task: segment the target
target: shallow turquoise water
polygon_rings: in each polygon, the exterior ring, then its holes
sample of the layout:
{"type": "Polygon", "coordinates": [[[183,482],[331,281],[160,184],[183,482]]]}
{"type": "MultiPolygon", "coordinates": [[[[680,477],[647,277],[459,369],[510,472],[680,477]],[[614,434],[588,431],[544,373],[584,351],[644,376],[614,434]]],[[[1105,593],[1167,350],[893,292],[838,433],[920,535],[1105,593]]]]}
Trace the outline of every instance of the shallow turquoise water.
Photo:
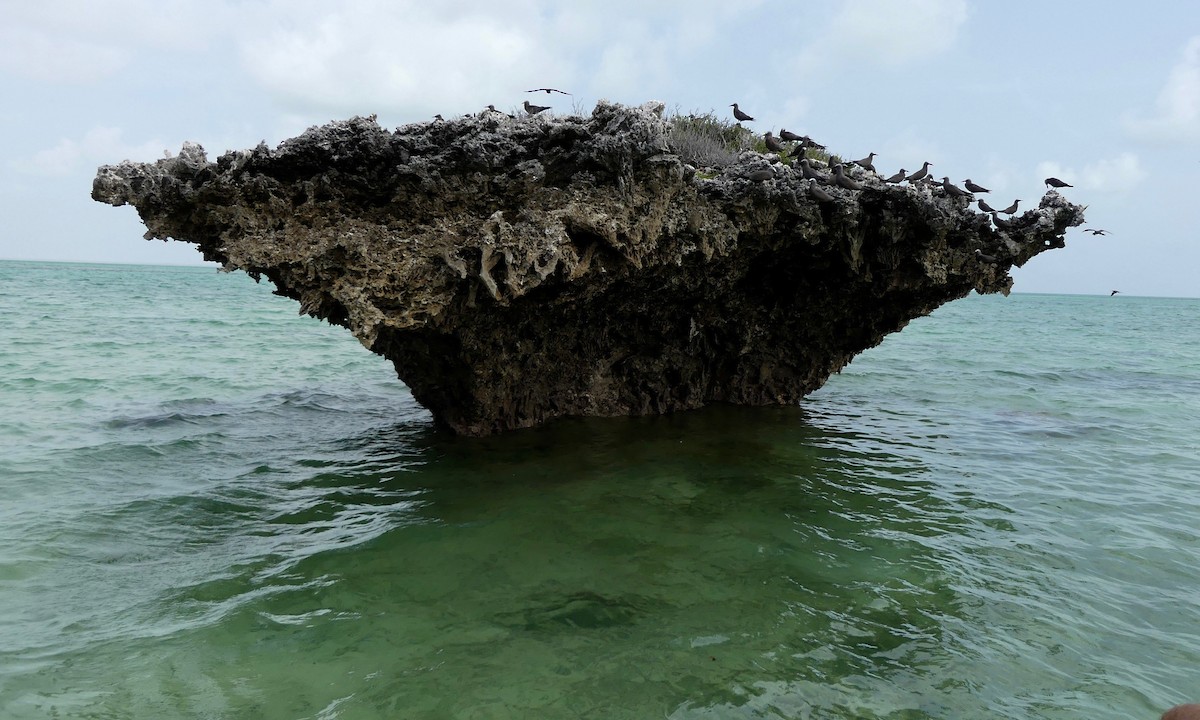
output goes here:
{"type": "Polygon", "coordinates": [[[947,718],[1153,718],[1168,705],[1200,697],[1200,300],[1046,296],[974,297],[951,304],[866,353],[798,408],[720,408],[663,418],[573,421],[495,438],[468,441],[439,435],[384,361],[363,350],[346,332],[294,314],[297,307],[244,277],[205,269],[0,263],[0,718],[947,718]]]}

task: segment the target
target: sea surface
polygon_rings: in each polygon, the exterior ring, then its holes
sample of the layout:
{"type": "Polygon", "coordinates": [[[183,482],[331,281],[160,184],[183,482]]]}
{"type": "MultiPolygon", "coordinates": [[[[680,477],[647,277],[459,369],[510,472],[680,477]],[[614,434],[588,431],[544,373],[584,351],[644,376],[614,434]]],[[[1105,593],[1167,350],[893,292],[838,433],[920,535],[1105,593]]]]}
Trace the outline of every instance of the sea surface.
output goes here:
{"type": "Polygon", "coordinates": [[[242,275],[194,268],[4,262],[0,264],[0,719],[43,718],[325,720],[499,718],[1110,719],[1155,718],[1169,705],[1200,698],[1200,300],[1034,295],[971,297],[945,306],[869,351],[796,408],[722,408],[649,419],[571,420],[489,439],[460,439],[437,433],[386,362],[363,349],[346,331],[297,314],[297,305],[242,275]]]}

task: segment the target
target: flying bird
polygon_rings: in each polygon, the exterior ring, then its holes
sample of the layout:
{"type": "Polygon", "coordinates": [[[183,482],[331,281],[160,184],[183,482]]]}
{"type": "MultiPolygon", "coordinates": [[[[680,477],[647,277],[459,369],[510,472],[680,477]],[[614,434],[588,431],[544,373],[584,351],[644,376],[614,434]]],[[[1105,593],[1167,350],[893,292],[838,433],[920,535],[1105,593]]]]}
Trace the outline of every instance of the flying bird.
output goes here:
{"type": "Polygon", "coordinates": [[[964,186],[970,193],[989,193],[990,190],[973,182],[969,178],[964,181],[964,186]]]}
{"type": "Polygon", "coordinates": [[[1083,232],[1088,232],[1096,236],[1103,236],[1109,234],[1109,231],[1102,229],[1086,228],[1083,232]]]}
{"type": "Polygon", "coordinates": [[[908,176],[908,180],[911,184],[923,179],[928,175],[929,168],[932,164],[928,162],[924,162],[922,168],[908,176]]]}
{"type": "Polygon", "coordinates": [[[732,103],[733,113],[734,117],[739,121],[752,121],[755,119],[739,109],[738,103],[732,103]]]}
{"type": "Polygon", "coordinates": [[[525,111],[530,115],[535,115],[546,110],[550,109],[549,106],[542,106],[532,105],[527,99],[523,104],[525,111]]]}
{"type": "Polygon", "coordinates": [[[1120,292],[1119,290],[1112,290],[1110,294],[1110,297],[1114,296],[1120,292]]]}
{"type": "Polygon", "coordinates": [[[1045,184],[1052,187],[1056,188],[1073,187],[1073,186],[1057,178],[1053,177],[1045,178],[1045,184]]]}
{"type": "Polygon", "coordinates": [[[547,94],[553,93],[557,93],[567,95],[571,95],[571,93],[556,89],[552,88],[539,88],[526,91],[530,93],[539,92],[544,92],[547,94]]]}

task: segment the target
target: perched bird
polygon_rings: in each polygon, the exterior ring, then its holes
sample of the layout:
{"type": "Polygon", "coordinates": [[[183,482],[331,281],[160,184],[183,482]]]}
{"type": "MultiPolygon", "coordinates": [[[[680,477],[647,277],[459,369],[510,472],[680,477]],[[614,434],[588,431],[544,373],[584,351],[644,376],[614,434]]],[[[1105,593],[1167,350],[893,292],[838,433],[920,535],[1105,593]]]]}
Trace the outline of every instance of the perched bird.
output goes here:
{"type": "Polygon", "coordinates": [[[999,259],[994,256],[983,253],[978,247],[974,252],[977,259],[983,262],[994,264],[999,264],[999,259]]]}
{"type": "Polygon", "coordinates": [[[523,104],[525,111],[530,115],[535,115],[546,110],[550,109],[549,106],[542,106],[532,105],[527,99],[523,104]]]}
{"type": "Polygon", "coordinates": [[[817,181],[814,179],[810,179],[809,182],[808,189],[811,196],[820,202],[831,202],[836,199],[817,185],[817,181]]]}
{"type": "Polygon", "coordinates": [[[972,193],[988,193],[990,190],[973,182],[969,178],[964,181],[964,186],[966,190],[972,193]]]}
{"type": "Polygon", "coordinates": [[[1088,229],[1084,229],[1084,232],[1088,232],[1096,236],[1103,236],[1109,234],[1109,231],[1102,229],[1086,228],[1088,229]]]}
{"type": "Polygon", "coordinates": [[[885,179],[884,182],[891,184],[897,184],[904,181],[906,177],[906,173],[905,169],[901,168],[897,173],[892,176],[885,179]]]}
{"type": "Polygon", "coordinates": [[[913,173],[907,178],[910,183],[914,183],[925,178],[928,174],[929,168],[932,164],[928,162],[924,162],[921,169],[913,173]]]}
{"type": "Polygon", "coordinates": [[[825,150],[826,146],[817,143],[808,136],[806,135],[801,137],[801,142],[804,146],[818,150],[825,150]]]}
{"type": "Polygon", "coordinates": [[[779,136],[782,140],[789,141],[802,141],[803,137],[789,131],[785,129],[781,129],[779,136]]]}
{"type": "Polygon", "coordinates": [[[1000,218],[999,216],[995,211],[991,211],[992,222],[1000,229],[1007,229],[1011,227],[1013,221],[1000,218]]]}
{"type": "Polygon", "coordinates": [[[814,169],[807,158],[802,158],[799,162],[800,168],[801,166],[802,175],[805,179],[816,180],[825,183],[830,182],[830,178],[814,169]]]}
{"type": "Polygon", "coordinates": [[[873,159],[876,154],[872,151],[867,157],[857,160],[851,161],[852,163],[870,171],[875,172],[875,169],[873,163],[873,159]]]}
{"type": "Polygon", "coordinates": [[[1119,290],[1112,290],[1110,294],[1110,297],[1114,296],[1120,292],[1119,290]]]}
{"type": "Polygon", "coordinates": [[[803,142],[802,142],[795,145],[789,155],[792,157],[796,157],[803,158],[806,153],[806,147],[803,142]]]}
{"type": "Polygon", "coordinates": [[[992,213],[996,212],[991,206],[987,204],[985,200],[979,199],[977,203],[979,210],[986,213],[992,213]]]}
{"type": "Polygon", "coordinates": [[[553,93],[557,93],[567,95],[571,95],[571,93],[552,88],[539,88],[526,91],[531,93],[536,92],[544,92],[547,94],[553,93]]]}
{"type": "Polygon", "coordinates": [[[486,106],[487,112],[495,113],[503,115],[506,117],[512,118],[513,116],[507,113],[505,113],[496,109],[492,103],[486,106]]]}
{"type": "Polygon", "coordinates": [[[769,168],[764,168],[751,172],[747,177],[750,181],[758,183],[775,178],[775,172],[769,168]]]}
{"type": "Polygon", "coordinates": [[[863,190],[862,184],[844,175],[842,164],[838,164],[833,167],[833,177],[834,183],[840,187],[853,190],[863,190]]]}
{"type": "Polygon", "coordinates": [[[1020,201],[1021,200],[1017,199],[1007,208],[998,212],[1011,215],[1014,214],[1017,210],[1020,201]]]}
{"type": "Polygon", "coordinates": [[[953,197],[969,197],[970,193],[956,186],[949,182],[948,177],[943,177],[941,185],[947,194],[953,197]]]}
{"type": "Polygon", "coordinates": [[[443,122],[444,120],[442,115],[440,114],[435,114],[434,119],[438,122],[443,122]]]}
{"type": "Polygon", "coordinates": [[[737,102],[730,105],[733,109],[733,116],[739,121],[752,121],[755,119],[739,109],[737,102]]]}
{"type": "Polygon", "coordinates": [[[1065,182],[1057,178],[1053,177],[1045,178],[1045,185],[1056,188],[1073,187],[1065,182]]]}
{"type": "Polygon", "coordinates": [[[765,144],[768,150],[775,152],[783,152],[783,147],[779,141],[774,137],[771,131],[765,133],[764,138],[765,144]]]}

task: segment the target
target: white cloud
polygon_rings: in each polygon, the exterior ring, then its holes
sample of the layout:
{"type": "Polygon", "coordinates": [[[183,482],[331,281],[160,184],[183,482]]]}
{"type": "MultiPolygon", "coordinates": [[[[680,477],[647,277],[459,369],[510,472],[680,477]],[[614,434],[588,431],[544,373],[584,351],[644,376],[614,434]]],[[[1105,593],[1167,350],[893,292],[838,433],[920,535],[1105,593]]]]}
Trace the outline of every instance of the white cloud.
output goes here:
{"type": "Polygon", "coordinates": [[[1056,177],[1076,187],[1105,192],[1123,192],[1132,189],[1146,179],[1147,173],[1142,167],[1138,156],[1131,152],[1125,152],[1115,157],[1098,160],[1078,170],[1053,162],[1038,163],[1037,172],[1040,180],[1050,177],[1056,177]]]}
{"type": "Polygon", "coordinates": [[[840,9],[828,26],[808,36],[818,38],[802,51],[796,62],[801,71],[815,72],[829,65],[852,59],[864,59],[881,66],[898,66],[941,54],[952,47],[967,16],[966,0],[844,0],[840,9]]]}
{"type": "Polygon", "coordinates": [[[1164,141],[1191,141],[1200,140],[1200,36],[1195,36],[1186,44],[1181,58],[1172,69],[1157,99],[1155,112],[1150,118],[1132,118],[1127,121],[1127,128],[1135,137],[1164,141]]]}
{"type": "Polygon", "coordinates": [[[122,132],[119,128],[99,127],[90,130],[79,140],[63,138],[54,146],[35,153],[32,157],[12,162],[15,169],[33,174],[47,176],[66,176],[85,169],[89,172],[93,172],[97,164],[118,162],[122,159],[131,159],[148,162],[163,156],[166,146],[159,141],[154,140],[135,145],[126,143],[122,138],[122,132]]]}

